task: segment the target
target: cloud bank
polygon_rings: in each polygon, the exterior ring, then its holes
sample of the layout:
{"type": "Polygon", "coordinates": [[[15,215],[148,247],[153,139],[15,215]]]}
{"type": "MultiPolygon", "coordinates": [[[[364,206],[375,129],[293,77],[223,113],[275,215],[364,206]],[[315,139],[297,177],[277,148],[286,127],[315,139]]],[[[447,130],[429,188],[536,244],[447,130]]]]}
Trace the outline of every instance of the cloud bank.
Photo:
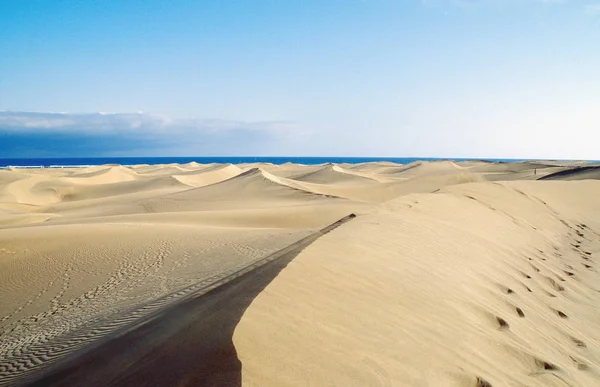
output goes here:
{"type": "Polygon", "coordinates": [[[186,155],[196,156],[243,155],[262,155],[270,153],[289,137],[305,133],[298,125],[291,122],[279,121],[249,122],[222,120],[176,119],[161,115],[141,113],[103,113],[83,114],[0,111],[0,157],[6,158],[17,157],[79,157],[102,156],[163,156],[186,155]]]}

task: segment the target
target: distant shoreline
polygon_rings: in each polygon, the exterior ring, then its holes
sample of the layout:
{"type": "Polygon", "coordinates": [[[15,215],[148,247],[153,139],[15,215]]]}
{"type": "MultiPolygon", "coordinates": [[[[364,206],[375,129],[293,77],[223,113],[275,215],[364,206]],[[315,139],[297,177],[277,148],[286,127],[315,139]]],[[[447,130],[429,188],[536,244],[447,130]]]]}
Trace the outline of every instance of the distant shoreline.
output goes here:
{"type": "Polygon", "coordinates": [[[560,163],[598,163],[600,160],[559,160],[525,159],[472,158],[433,158],[429,157],[415,158],[401,157],[397,158],[389,157],[258,157],[243,156],[245,157],[102,157],[80,158],[0,158],[0,169],[15,168],[83,168],[104,165],[118,165],[127,167],[141,165],[183,164],[195,162],[199,164],[233,164],[266,163],[278,165],[288,163],[310,165],[329,164],[358,164],[370,162],[384,162],[400,164],[407,164],[419,161],[453,161],[457,162],[468,161],[475,161],[495,163],[506,163],[527,162],[544,164],[549,163],[553,164],[560,163]]]}
{"type": "MultiPolygon", "coordinates": [[[[151,165],[166,164],[182,164],[196,162],[200,164],[225,163],[233,164],[254,163],[268,163],[280,165],[286,163],[313,165],[330,163],[343,164],[356,164],[368,162],[390,162],[400,164],[406,164],[417,161],[439,161],[443,160],[460,161],[514,162],[522,162],[526,161],[539,162],[549,160],[504,159],[492,158],[443,158],[421,157],[302,157],[253,157],[249,156],[239,157],[230,157],[100,157],[78,158],[0,158],[0,168],[61,168],[68,167],[77,168],[111,164],[126,166],[145,164],[151,165]]],[[[574,160],[552,160],[553,161],[570,162],[574,160]]]]}

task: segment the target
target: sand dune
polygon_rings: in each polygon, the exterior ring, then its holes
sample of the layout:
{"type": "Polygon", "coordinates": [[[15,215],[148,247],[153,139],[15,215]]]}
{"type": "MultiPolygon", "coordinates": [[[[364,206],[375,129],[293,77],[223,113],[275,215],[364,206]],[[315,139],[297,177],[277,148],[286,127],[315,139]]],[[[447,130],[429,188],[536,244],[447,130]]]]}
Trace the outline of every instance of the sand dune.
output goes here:
{"type": "Polygon", "coordinates": [[[413,195],[392,201],[315,242],[297,257],[252,303],[237,326],[233,337],[238,356],[243,365],[242,380],[244,385],[405,385],[476,386],[499,385],[556,386],[568,385],[591,386],[600,383],[598,345],[600,337],[593,321],[600,319],[600,311],[594,306],[598,299],[598,274],[593,265],[593,256],[600,251],[598,216],[600,212],[600,184],[593,182],[544,186],[521,182],[517,184],[494,185],[489,183],[454,186],[430,195],[413,195]]]}
{"type": "Polygon", "coordinates": [[[217,379],[224,385],[276,386],[295,385],[519,386],[600,386],[599,285],[596,260],[600,254],[600,186],[597,164],[566,162],[495,163],[480,161],[422,161],[404,165],[384,162],[340,165],[204,164],[123,166],[109,165],[84,168],[0,170],[0,380],[0,386],[38,381],[42,385],[72,385],[76,379],[89,385],[209,385],[217,379]],[[358,216],[328,232],[317,231],[352,213],[358,216]],[[266,257],[271,257],[274,269],[256,269],[266,257]],[[76,360],[96,357],[103,360],[81,365],[76,360]],[[123,352],[122,337],[136,337],[123,352]],[[93,352],[106,345],[117,352],[93,352]]]}
{"type": "Polygon", "coordinates": [[[305,165],[289,163],[287,163],[280,165],[262,165],[261,169],[268,172],[280,177],[288,178],[292,178],[295,176],[305,174],[319,170],[323,168],[323,165],[305,165]]]}
{"type": "Polygon", "coordinates": [[[433,176],[451,174],[455,173],[460,170],[468,168],[468,166],[462,166],[452,161],[436,161],[432,162],[424,161],[418,161],[405,165],[388,166],[375,171],[380,173],[380,174],[404,178],[422,176],[433,176]]]}
{"type": "Polygon", "coordinates": [[[313,183],[328,184],[337,184],[354,185],[372,183],[376,183],[377,180],[355,173],[345,170],[337,165],[325,165],[325,166],[315,171],[291,177],[295,180],[313,183]]]}
{"type": "Polygon", "coordinates": [[[369,162],[354,164],[347,163],[339,164],[340,167],[356,171],[367,171],[365,172],[374,171],[378,171],[387,166],[398,167],[399,164],[391,162],[385,161],[381,161],[377,162],[369,162]]]}
{"type": "Polygon", "coordinates": [[[138,204],[150,212],[169,212],[192,211],[211,208],[228,209],[282,206],[287,206],[297,204],[313,203],[317,201],[330,200],[323,195],[306,190],[299,185],[290,181],[288,185],[284,180],[258,168],[252,168],[234,177],[218,183],[154,198],[144,200],[138,204]]]}
{"type": "Polygon", "coordinates": [[[26,174],[21,173],[17,171],[3,170],[0,169],[0,187],[9,183],[15,181],[26,178],[26,174]]]}
{"type": "Polygon", "coordinates": [[[398,175],[411,170],[417,168],[423,164],[423,162],[421,161],[416,161],[405,165],[401,165],[389,166],[385,168],[382,168],[378,169],[379,174],[398,175]]]}
{"type": "Polygon", "coordinates": [[[600,180],[600,166],[584,166],[580,167],[570,168],[564,170],[552,173],[541,177],[540,180],[548,179],[551,180],[584,180],[589,179],[600,180]]]}
{"type": "Polygon", "coordinates": [[[83,173],[74,173],[69,176],[70,181],[75,184],[103,184],[121,182],[136,180],[139,176],[136,172],[128,168],[120,166],[112,166],[106,168],[83,173]]]}
{"type": "Polygon", "coordinates": [[[396,197],[412,193],[424,193],[433,192],[445,186],[485,180],[483,173],[473,173],[466,169],[451,165],[436,165],[422,168],[423,164],[419,162],[412,165],[391,167],[387,165],[382,165],[377,169],[373,169],[369,172],[351,173],[338,167],[332,167],[328,170],[320,170],[318,179],[326,181],[325,176],[330,175],[330,181],[322,183],[311,182],[308,178],[301,181],[305,188],[317,193],[339,197],[362,202],[380,202],[392,199],[396,197]],[[390,174],[390,169],[394,170],[390,174]],[[338,178],[338,183],[334,182],[338,178]]]}
{"type": "Polygon", "coordinates": [[[151,165],[136,167],[131,168],[138,173],[143,175],[150,174],[169,175],[183,173],[195,169],[195,167],[189,168],[183,165],[168,164],[166,165],[151,165]]]}
{"type": "Polygon", "coordinates": [[[241,173],[242,169],[230,164],[228,165],[220,165],[203,169],[199,171],[188,171],[187,173],[172,175],[178,180],[185,184],[195,187],[200,187],[217,183],[233,177],[241,173]]]}
{"type": "Polygon", "coordinates": [[[10,196],[14,202],[23,204],[40,205],[44,205],[60,201],[60,199],[55,192],[42,190],[36,190],[35,187],[40,183],[52,179],[42,175],[29,175],[21,179],[13,181],[5,185],[3,189],[4,194],[10,196]]]}
{"type": "Polygon", "coordinates": [[[141,179],[118,181],[113,183],[101,184],[90,184],[87,182],[80,184],[74,184],[73,179],[65,178],[59,180],[45,181],[37,184],[34,188],[34,192],[53,192],[64,202],[83,200],[88,200],[98,198],[113,197],[135,192],[163,190],[174,187],[179,188],[188,188],[191,186],[186,184],[176,177],[165,176],[141,179]]]}

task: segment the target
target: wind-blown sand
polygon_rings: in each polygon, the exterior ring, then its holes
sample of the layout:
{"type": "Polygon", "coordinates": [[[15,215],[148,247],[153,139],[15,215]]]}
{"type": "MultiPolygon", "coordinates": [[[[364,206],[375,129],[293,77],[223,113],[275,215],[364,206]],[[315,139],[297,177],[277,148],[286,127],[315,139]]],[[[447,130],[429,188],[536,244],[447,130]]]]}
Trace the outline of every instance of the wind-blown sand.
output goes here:
{"type": "Polygon", "coordinates": [[[600,256],[600,167],[590,164],[549,162],[507,163],[440,161],[408,164],[378,163],[306,166],[290,164],[215,165],[103,166],[78,169],[9,169],[0,171],[0,384],[77,385],[295,385],[525,386],[600,385],[600,278],[596,261],[600,256]],[[317,231],[353,213],[358,216],[334,228],[317,231]]]}

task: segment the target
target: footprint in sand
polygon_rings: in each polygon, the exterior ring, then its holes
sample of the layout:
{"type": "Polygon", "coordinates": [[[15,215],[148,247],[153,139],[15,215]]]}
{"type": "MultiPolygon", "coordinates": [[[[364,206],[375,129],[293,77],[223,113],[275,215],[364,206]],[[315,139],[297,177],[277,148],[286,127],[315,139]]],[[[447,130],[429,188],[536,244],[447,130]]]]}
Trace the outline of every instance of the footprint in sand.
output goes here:
{"type": "Polygon", "coordinates": [[[565,319],[569,317],[563,312],[559,310],[551,308],[553,312],[557,314],[560,317],[565,319]]]}
{"type": "Polygon", "coordinates": [[[488,382],[482,378],[481,377],[477,377],[475,387],[492,387],[492,384],[488,382]]]}
{"type": "Polygon", "coordinates": [[[498,324],[498,329],[501,330],[508,330],[510,327],[507,321],[500,317],[496,316],[496,320],[498,324]]]}
{"type": "Polygon", "coordinates": [[[587,348],[587,345],[583,341],[572,336],[570,336],[571,341],[578,347],[581,348],[587,348]]]}

